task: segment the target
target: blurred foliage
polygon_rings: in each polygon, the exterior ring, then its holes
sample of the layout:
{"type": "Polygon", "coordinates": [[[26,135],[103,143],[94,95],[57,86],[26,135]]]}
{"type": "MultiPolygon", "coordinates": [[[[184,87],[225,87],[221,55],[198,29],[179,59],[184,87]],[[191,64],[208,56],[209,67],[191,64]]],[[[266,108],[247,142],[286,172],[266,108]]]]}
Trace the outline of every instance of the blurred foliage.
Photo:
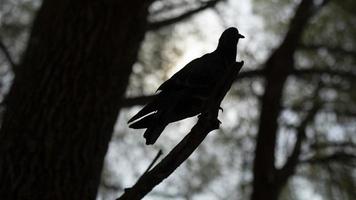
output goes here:
{"type": "MultiPolygon", "coordinates": [[[[343,142],[356,143],[353,132],[356,128],[354,122],[356,111],[354,80],[346,79],[339,76],[322,74],[322,75],[307,75],[288,78],[283,101],[283,109],[279,121],[279,131],[278,148],[276,152],[277,166],[282,166],[291,152],[294,144],[296,129],[317,98],[321,108],[314,121],[309,123],[307,130],[307,139],[302,149],[302,158],[309,155],[310,162],[301,162],[296,175],[291,179],[281,195],[280,199],[304,199],[308,197],[321,197],[325,199],[352,199],[356,193],[352,190],[355,180],[353,167],[346,167],[345,162],[355,166],[355,158],[351,156],[355,151],[354,147],[348,150],[349,155],[333,158],[329,161],[321,161],[322,157],[327,157],[340,150],[331,145],[336,142],[343,142]],[[327,149],[316,149],[315,146],[320,143],[327,144],[327,149]],[[316,95],[315,91],[318,86],[322,87],[316,95]],[[337,172],[339,176],[331,176],[337,172]],[[301,193],[304,189],[309,192],[301,193]],[[305,184],[312,186],[308,188],[305,184]]],[[[257,130],[259,111],[259,99],[263,93],[264,83],[263,79],[257,78],[243,80],[234,85],[229,97],[224,102],[223,108],[227,108],[221,116],[221,120],[224,124],[218,135],[210,136],[202,148],[209,147],[213,149],[207,152],[200,149],[195,154],[202,154],[208,158],[212,155],[216,155],[210,162],[210,170],[219,171],[218,175],[211,174],[212,180],[204,181],[205,167],[195,171],[189,167],[192,162],[197,162],[201,167],[206,165],[202,162],[193,158],[184,165],[184,172],[178,170],[178,175],[174,175],[174,184],[179,185],[182,180],[186,188],[179,187],[179,191],[185,191],[176,199],[199,199],[204,194],[209,194],[212,199],[229,199],[233,198],[248,199],[251,189],[252,174],[251,170],[254,154],[254,141],[257,130]],[[203,188],[198,195],[195,184],[197,178],[201,178],[199,188],[203,188]],[[188,178],[181,180],[182,176],[188,178]]],[[[337,2],[333,1],[311,20],[306,30],[300,47],[296,54],[296,65],[297,69],[343,70],[349,72],[355,72],[355,50],[356,38],[355,29],[354,3],[350,1],[337,2]]],[[[266,1],[254,0],[253,5],[253,12],[264,19],[264,32],[255,34],[261,34],[272,41],[266,42],[270,52],[278,45],[288,28],[289,22],[299,1],[284,0],[274,1],[266,1]]],[[[252,44],[239,52],[242,58],[253,64],[252,68],[261,68],[265,59],[251,51],[252,44]]],[[[237,9],[239,8],[228,6],[231,2],[218,9],[237,9]]],[[[257,49],[267,48],[265,44],[257,44],[257,49]]],[[[170,181],[165,187],[174,187],[170,181]]],[[[224,18],[224,14],[218,13],[217,17],[224,18]]],[[[164,134],[174,134],[171,130],[164,134]]],[[[347,147],[341,144],[342,151],[347,147]]]]}
{"type": "MultiPolygon", "coordinates": [[[[297,129],[306,114],[317,99],[321,106],[316,118],[307,126],[307,139],[303,146],[297,173],[288,183],[281,194],[280,199],[296,200],[317,197],[324,199],[356,199],[355,155],[356,145],[356,87],[355,80],[334,75],[324,74],[320,76],[314,75],[292,76],[288,78],[283,99],[282,111],[279,120],[279,136],[276,157],[277,166],[282,166],[293,148],[297,129]],[[315,89],[320,86],[320,91],[315,95],[315,89]]],[[[264,80],[259,77],[242,79],[234,85],[222,106],[225,110],[220,115],[220,119],[223,123],[221,129],[212,133],[187,162],[182,165],[172,176],[150,193],[147,199],[248,199],[251,191],[252,167],[259,114],[260,98],[264,91],[264,80]]],[[[177,65],[189,50],[197,48],[187,40],[193,37],[210,48],[215,42],[203,36],[211,34],[208,25],[214,18],[228,23],[219,27],[222,32],[224,25],[237,26],[246,37],[239,46],[238,58],[245,60],[246,66],[244,70],[261,69],[266,59],[282,39],[295,8],[299,1],[295,0],[251,0],[252,13],[246,13],[245,8],[232,0],[219,4],[218,12],[210,13],[209,18],[199,17],[200,14],[188,21],[147,33],[132,74],[127,96],[134,96],[153,94],[156,88],[176,70],[177,65]]],[[[297,69],[341,70],[356,74],[356,0],[344,0],[332,1],[315,16],[309,24],[304,34],[302,43],[295,56],[297,69]]],[[[98,199],[112,199],[129,186],[143,173],[158,149],[163,149],[166,154],[184,135],[194,122],[190,119],[175,123],[168,128],[154,147],[146,147],[141,136],[142,131],[128,130],[126,120],[139,109],[135,107],[121,112],[106,161],[98,199]]],[[[30,28],[30,24],[41,1],[15,0],[0,0],[0,37],[13,56],[15,61],[19,62],[30,28]]],[[[150,21],[160,21],[183,13],[188,9],[194,8],[207,1],[190,0],[178,1],[157,0],[151,7],[150,21]]],[[[11,69],[0,51],[1,85],[10,85],[11,69]]]]}
{"type": "Polygon", "coordinates": [[[31,0],[33,1],[25,0],[0,0],[0,35],[3,41],[7,46],[9,50],[12,54],[15,60],[18,62],[21,54],[24,49],[26,45],[26,41],[29,33],[32,21],[36,11],[39,7],[41,2],[40,0],[31,0]]]}
{"type": "MultiPolygon", "coordinates": [[[[6,48],[12,59],[14,63],[19,63],[22,52],[25,50],[27,40],[30,30],[31,23],[35,14],[35,12],[38,8],[40,4],[41,0],[35,0],[31,1],[27,0],[0,0],[0,41],[6,48]]],[[[4,97],[9,90],[13,76],[13,69],[8,60],[0,48],[0,103],[3,101],[4,97]]],[[[4,109],[2,104],[0,104],[0,118],[4,109]]]]}
{"type": "Polygon", "coordinates": [[[128,90],[130,97],[132,95],[149,94],[155,92],[151,89],[157,88],[162,81],[167,79],[169,77],[166,76],[169,70],[173,67],[172,64],[180,57],[181,53],[180,49],[176,45],[173,41],[174,36],[173,29],[164,29],[158,31],[155,33],[147,33],[144,44],[140,51],[137,63],[134,65],[133,72],[130,83],[132,83],[128,90]],[[147,87],[148,84],[151,87],[147,87]]]}

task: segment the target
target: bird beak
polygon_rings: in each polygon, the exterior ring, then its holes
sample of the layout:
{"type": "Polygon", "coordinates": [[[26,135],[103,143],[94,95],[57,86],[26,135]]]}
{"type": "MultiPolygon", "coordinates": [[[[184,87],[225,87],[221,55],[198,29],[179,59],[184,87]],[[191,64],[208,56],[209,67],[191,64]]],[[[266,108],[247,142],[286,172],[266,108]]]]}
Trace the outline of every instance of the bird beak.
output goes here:
{"type": "Polygon", "coordinates": [[[238,38],[244,38],[246,37],[240,34],[238,34],[238,38]]]}

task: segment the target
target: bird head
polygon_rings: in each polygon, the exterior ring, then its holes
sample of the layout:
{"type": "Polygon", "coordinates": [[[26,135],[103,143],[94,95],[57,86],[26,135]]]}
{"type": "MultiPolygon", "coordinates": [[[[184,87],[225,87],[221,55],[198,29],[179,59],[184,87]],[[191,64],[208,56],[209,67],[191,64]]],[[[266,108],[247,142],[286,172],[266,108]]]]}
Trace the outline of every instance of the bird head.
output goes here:
{"type": "Polygon", "coordinates": [[[218,49],[219,47],[224,48],[236,48],[236,46],[240,38],[245,38],[244,36],[239,33],[238,29],[234,27],[229,27],[231,28],[226,29],[222,34],[219,40],[218,49]]]}
{"type": "Polygon", "coordinates": [[[237,45],[240,38],[245,38],[244,36],[239,33],[238,29],[234,27],[230,27],[223,32],[219,40],[217,51],[234,60],[235,62],[237,45]]]}

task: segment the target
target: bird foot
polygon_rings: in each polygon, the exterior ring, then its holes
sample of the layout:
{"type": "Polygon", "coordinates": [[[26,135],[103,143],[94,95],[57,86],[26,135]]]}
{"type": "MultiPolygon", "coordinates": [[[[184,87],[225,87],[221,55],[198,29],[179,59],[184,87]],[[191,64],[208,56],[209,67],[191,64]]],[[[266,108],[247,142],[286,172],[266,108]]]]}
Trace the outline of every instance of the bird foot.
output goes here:
{"type": "Polygon", "coordinates": [[[210,115],[211,116],[202,114],[197,117],[200,119],[202,118],[207,121],[207,123],[211,125],[212,130],[217,129],[219,129],[221,122],[221,121],[217,119],[217,118],[210,115]]]}
{"type": "Polygon", "coordinates": [[[221,122],[220,120],[216,118],[217,119],[211,120],[212,127],[215,129],[219,129],[221,122]]]}

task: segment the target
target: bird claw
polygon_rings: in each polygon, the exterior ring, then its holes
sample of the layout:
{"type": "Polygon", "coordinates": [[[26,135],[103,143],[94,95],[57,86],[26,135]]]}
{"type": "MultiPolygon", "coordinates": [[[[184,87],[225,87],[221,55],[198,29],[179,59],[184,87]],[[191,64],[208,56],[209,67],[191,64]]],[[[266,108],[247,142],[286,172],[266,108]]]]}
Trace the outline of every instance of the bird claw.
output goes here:
{"type": "Polygon", "coordinates": [[[217,119],[213,120],[212,124],[214,129],[219,129],[221,123],[222,123],[219,119],[215,118],[217,119]]]}

